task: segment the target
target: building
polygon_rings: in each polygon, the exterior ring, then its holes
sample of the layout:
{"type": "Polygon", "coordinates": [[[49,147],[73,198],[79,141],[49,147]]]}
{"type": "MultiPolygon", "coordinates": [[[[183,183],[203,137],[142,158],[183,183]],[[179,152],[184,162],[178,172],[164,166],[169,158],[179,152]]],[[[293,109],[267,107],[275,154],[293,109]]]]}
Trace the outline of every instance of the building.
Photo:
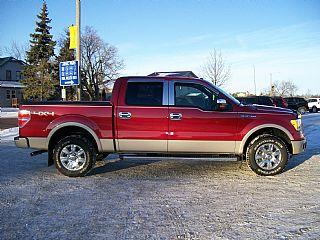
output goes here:
{"type": "Polygon", "coordinates": [[[17,103],[21,102],[22,96],[22,89],[23,87],[20,81],[22,77],[21,73],[26,63],[20,60],[16,59],[12,57],[5,57],[0,59],[0,107],[17,107],[17,103]]]}
{"type": "Polygon", "coordinates": [[[176,76],[179,77],[183,77],[198,78],[192,71],[175,71],[171,72],[155,72],[151,74],[147,75],[150,76],[154,76],[163,77],[168,76],[172,77],[176,76]]]}

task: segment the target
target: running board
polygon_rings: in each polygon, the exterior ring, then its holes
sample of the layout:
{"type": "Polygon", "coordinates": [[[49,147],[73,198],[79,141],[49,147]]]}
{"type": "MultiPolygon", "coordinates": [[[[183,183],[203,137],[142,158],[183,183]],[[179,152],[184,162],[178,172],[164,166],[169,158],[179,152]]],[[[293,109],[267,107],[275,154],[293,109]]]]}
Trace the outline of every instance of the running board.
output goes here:
{"type": "Polygon", "coordinates": [[[227,156],[229,155],[218,156],[220,155],[192,155],[186,156],[185,154],[181,155],[171,155],[161,154],[157,155],[153,154],[152,155],[144,154],[146,155],[128,154],[119,154],[120,158],[124,159],[139,160],[190,160],[211,161],[222,161],[220,162],[229,161],[239,161],[239,157],[233,155],[227,156]]]}

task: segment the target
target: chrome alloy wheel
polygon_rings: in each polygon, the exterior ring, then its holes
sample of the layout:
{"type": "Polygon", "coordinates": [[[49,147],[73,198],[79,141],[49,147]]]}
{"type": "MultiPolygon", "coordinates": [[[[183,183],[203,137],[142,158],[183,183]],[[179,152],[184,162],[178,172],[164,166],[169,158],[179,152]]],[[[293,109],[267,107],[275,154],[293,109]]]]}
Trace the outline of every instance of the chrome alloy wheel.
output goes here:
{"type": "Polygon", "coordinates": [[[86,162],[86,155],[84,150],[79,146],[75,144],[70,144],[68,145],[67,145],[61,150],[60,155],[60,160],[63,166],[64,167],[68,170],[73,171],[77,171],[84,167],[84,166],[86,162]]]}
{"type": "Polygon", "coordinates": [[[255,160],[258,166],[263,169],[266,170],[272,170],[274,169],[280,164],[281,160],[281,152],[280,148],[276,145],[272,143],[265,143],[267,144],[263,144],[257,148],[255,155],[255,160]]]}

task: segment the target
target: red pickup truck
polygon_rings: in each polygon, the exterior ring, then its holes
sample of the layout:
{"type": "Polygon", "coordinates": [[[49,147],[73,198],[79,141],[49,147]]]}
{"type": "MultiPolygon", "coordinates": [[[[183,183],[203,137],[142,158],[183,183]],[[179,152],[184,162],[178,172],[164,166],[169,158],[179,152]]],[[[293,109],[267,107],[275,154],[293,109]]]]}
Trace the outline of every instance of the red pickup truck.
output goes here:
{"type": "Polygon", "coordinates": [[[246,160],[253,171],[261,175],[272,175],[282,172],[290,156],[304,151],[307,142],[302,132],[301,119],[297,113],[287,109],[256,105],[242,105],[232,96],[205,80],[193,78],[165,77],[122,77],[115,82],[110,102],[50,102],[32,103],[20,106],[18,117],[19,127],[19,136],[15,140],[16,146],[24,148],[34,148],[42,152],[48,150],[48,165],[54,164],[62,174],[73,177],[83,176],[91,170],[98,158],[109,153],[128,153],[173,156],[192,156],[233,155],[246,160]]]}

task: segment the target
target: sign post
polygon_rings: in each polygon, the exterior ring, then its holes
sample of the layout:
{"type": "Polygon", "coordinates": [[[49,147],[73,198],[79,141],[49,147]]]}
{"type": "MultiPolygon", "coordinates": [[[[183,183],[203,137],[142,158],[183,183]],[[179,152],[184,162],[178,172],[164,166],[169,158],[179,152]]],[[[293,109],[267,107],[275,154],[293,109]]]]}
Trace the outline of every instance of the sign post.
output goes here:
{"type": "Polygon", "coordinates": [[[62,87],[61,92],[61,96],[63,101],[66,101],[66,91],[65,87],[62,87]]]}

